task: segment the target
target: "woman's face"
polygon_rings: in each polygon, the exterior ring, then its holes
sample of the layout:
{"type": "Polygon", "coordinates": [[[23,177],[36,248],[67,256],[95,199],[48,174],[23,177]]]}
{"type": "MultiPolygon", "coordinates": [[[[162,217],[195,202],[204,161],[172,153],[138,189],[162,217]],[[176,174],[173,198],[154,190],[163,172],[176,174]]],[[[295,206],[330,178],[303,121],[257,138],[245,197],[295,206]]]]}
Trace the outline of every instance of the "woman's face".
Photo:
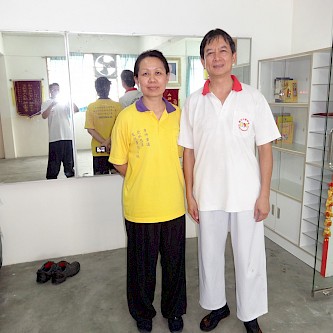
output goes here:
{"type": "Polygon", "coordinates": [[[140,62],[139,66],[138,77],[136,78],[136,82],[140,88],[144,96],[149,97],[154,97],[163,96],[166,86],[169,80],[169,72],[167,75],[163,64],[161,60],[155,57],[146,57],[140,62]]]}

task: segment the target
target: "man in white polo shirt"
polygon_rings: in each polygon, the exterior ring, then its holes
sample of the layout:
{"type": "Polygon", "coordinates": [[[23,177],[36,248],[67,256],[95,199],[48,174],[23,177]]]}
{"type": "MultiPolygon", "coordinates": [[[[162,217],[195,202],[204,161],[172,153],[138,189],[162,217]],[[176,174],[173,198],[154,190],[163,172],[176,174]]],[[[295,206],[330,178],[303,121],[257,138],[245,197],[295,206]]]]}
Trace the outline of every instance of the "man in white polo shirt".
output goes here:
{"type": "Polygon", "coordinates": [[[125,90],[125,94],[121,97],[119,99],[120,104],[125,108],[126,107],[132,104],[136,101],[142,96],[142,92],[138,90],[135,87],[134,73],[130,70],[123,70],[121,74],[122,85],[125,90]]]}
{"type": "Polygon", "coordinates": [[[232,67],[236,60],[236,52],[234,40],[220,28],[207,33],[200,45],[201,61],[209,76],[203,88],[193,93],[186,101],[182,112],[179,143],[184,149],[184,169],[188,210],[193,219],[199,224],[199,255],[200,305],[211,312],[202,319],[199,327],[204,331],[211,331],[217,326],[220,320],[229,316],[230,312],[227,303],[225,291],[225,247],[228,231],[230,230],[233,249],[236,280],[237,316],[244,324],[248,333],[262,333],[256,318],[267,313],[267,279],[263,220],[267,217],[270,207],[269,198],[272,169],[272,154],[271,141],[281,137],[271,111],[266,100],[258,90],[239,82],[235,76],[231,75],[232,67]],[[256,146],[258,150],[258,161],[255,154],[256,146]]]}
{"type": "MultiPolygon", "coordinates": [[[[43,103],[41,107],[41,114],[43,119],[48,119],[49,137],[49,146],[48,163],[46,175],[46,179],[57,179],[61,166],[63,163],[64,173],[67,178],[73,177],[74,175],[73,138],[72,124],[71,123],[72,120],[69,101],[65,100],[61,100],[59,97],[60,88],[58,83],[53,83],[49,85],[50,98],[43,103]]],[[[77,106],[73,103],[73,109],[75,113],[79,111],[77,106]]]]}

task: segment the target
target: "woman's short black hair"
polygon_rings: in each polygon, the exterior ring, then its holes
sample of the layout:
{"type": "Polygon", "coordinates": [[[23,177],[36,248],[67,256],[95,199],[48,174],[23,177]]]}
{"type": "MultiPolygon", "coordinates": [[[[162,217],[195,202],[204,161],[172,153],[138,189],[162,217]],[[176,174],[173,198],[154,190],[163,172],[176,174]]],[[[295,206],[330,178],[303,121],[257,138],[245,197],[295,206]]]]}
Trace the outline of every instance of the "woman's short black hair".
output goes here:
{"type": "Polygon", "coordinates": [[[166,71],[166,74],[168,74],[170,70],[169,69],[168,63],[162,52],[161,52],[157,50],[148,50],[140,54],[136,60],[134,67],[134,77],[138,77],[139,67],[142,60],[148,57],[153,57],[157,58],[161,60],[166,71]]]}
{"type": "Polygon", "coordinates": [[[236,48],[235,43],[231,36],[226,32],[221,29],[217,28],[208,32],[204,37],[200,45],[200,56],[203,60],[204,58],[204,50],[206,45],[210,43],[214,40],[221,37],[228,43],[231,49],[232,53],[232,54],[236,53],[236,48]]]}

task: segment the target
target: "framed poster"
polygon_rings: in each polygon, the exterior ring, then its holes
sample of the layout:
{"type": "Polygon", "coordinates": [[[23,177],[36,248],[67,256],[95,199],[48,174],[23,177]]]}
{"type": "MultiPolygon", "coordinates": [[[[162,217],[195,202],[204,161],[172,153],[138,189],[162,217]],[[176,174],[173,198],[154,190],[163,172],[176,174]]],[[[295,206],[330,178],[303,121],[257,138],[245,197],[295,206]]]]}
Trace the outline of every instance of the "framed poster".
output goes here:
{"type": "Polygon", "coordinates": [[[181,85],[181,58],[178,57],[170,58],[167,57],[168,65],[169,65],[170,73],[169,79],[168,86],[176,86],[176,87],[181,85]]]}

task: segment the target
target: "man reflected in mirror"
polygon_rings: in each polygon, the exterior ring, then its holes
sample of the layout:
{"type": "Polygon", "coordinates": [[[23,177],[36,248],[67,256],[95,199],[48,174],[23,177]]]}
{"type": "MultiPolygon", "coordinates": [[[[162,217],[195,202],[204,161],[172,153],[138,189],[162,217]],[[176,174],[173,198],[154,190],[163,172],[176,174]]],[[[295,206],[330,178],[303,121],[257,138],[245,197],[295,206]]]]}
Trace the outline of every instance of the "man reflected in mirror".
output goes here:
{"type": "Polygon", "coordinates": [[[88,105],[86,116],[85,128],[92,137],[91,144],[93,159],[93,169],[94,175],[108,174],[117,172],[114,168],[112,164],[108,161],[111,147],[111,133],[116,119],[119,113],[123,108],[121,104],[110,99],[109,95],[111,83],[106,77],[98,77],[95,82],[95,88],[99,98],[94,102],[88,105]]]}
{"type": "Polygon", "coordinates": [[[125,90],[125,94],[121,97],[120,96],[119,102],[123,105],[121,106],[126,107],[132,104],[139,99],[142,95],[141,91],[138,90],[135,86],[134,73],[130,70],[123,70],[121,74],[122,85],[125,90]]]}
{"type": "MultiPolygon", "coordinates": [[[[58,83],[51,83],[49,87],[50,98],[44,102],[41,107],[41,114],[43,119],[48,119],[49,139],[49,149],[47,170],[46,177],[48,179],[57,179],[58,175],[60,171],[61,163],[63,163],[64,173],[67,178],[74,176],[73,139],[73,133],[71,123],[71,114],[70,105],[67,100],[62,100],[59,94],[60,88],[58,83]]],[[[73,106],[74,112],[79,112],[78,108],[74,103],[73,106]]]]}

